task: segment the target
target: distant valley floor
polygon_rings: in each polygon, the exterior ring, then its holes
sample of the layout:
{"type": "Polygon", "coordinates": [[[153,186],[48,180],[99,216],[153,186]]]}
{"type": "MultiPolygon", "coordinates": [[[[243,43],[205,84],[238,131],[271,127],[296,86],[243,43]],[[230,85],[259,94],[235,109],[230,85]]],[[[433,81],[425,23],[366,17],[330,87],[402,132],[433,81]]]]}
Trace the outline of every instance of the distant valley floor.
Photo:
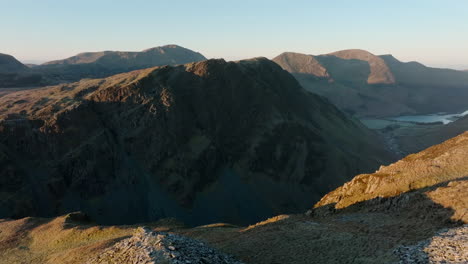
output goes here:
{"type": "Polygon", "coordinates": [[[363,118],[359,120],[367,127],[379,133],[383,138],[389,150],[394,153],[400,158],[402,158],[410,154],[416,153],[434,145],[441,143],[450,138],[458,135],[467,130],[465,125],[467,118],[459,119],[461,121],[456,121],[449,124],[443,124],[442,122],[426,123],[394,120],[390,118],[363,118]]]}

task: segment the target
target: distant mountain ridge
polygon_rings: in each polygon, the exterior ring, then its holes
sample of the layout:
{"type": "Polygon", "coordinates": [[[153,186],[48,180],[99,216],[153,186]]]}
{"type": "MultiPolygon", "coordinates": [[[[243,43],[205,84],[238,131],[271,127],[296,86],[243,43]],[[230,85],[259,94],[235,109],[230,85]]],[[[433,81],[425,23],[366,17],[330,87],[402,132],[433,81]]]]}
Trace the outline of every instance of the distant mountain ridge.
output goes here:
{"type": "Polygon", "coordinates": [[[204,56],[197,52],[175,45],[164,46],[152,48],[139,52],[110,51],[81,53],[66,59],[47,62],[41,65],[36,65],[29,67],[17,62],[15,68],[11,68],[7,75],[0,75],[0,88],[5,87],[42,86],[77,81],[87,78],[102,78],[117,74],[134,70],[166,65],[175,65],[206,60],[204,56]]]}
{"type": "Polygon", "coordinates": [[[137,67],[141,68],[152,67],[162,65],[169,65],[182,64],[204,60],[207,59],[201,54],[176,45],[166,45],[164,46],[156,47],[147,49],[140,52],[116,51],[89,52],[81,53],[66,59],[47,62],[41,65],[66,65],[87,64],[94,63],[111,67],[121,68],[125,67],[132,68],[137,67]]]}
{"type": "Polygon", "coordinates": [[[421,114],[443,112],[462,112],[466,110],[466,104],[464,100],[468,95],[468,73],[455,70],[430,68],[416,62],[401,62],[390,55],[377,56],[362,50],[345,50],[323,55],[316,56],[289,52],[281,54],[272,60],[277,63],[284,69],[293,74],[303,87],[310,91],[326,97],[342,110],[352,115],[373,117],[396,116],[407,114],[421,114]]]}

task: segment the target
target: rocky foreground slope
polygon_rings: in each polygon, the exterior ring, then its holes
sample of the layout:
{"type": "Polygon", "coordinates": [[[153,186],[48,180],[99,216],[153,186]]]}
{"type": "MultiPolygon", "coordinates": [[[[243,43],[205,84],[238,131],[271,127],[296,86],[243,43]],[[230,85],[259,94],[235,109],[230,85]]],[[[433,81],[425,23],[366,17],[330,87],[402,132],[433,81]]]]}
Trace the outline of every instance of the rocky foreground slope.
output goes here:
{"type": "Polygon", "coordinates": [[[444,112],[453,113],[466,111],[466,104],[464,98],[468,97],[468,73],[455,70],[430,68],[416,62],[403,63],[390,55],[377,56],[363,50],[344,50],[328,54],[318,56],[287,52],[280,55],[273,59],[280,66],[294,75],[304,88],[326,97],[342,110],[351,114],[363,117],[383,117],[413,114],[423,114],[444,112]]]}
{"type": "MultiPolygon", "coordinates": [[[[468,132],[455,138],[382,169],[372,176],[358,176],[353,180],[328,195],[305,215],[280,215],[247,227],[242,227],[226,224],[213,224],[191,228],[185,227],[178,221],[168,219],[153,223],[148,223],[143,231],[137,226],[97,226],[80,214],[71,214],[53,219],[29,218],[0,221],[0,263],[28,262],[33,260],[37,263],[84,263],[108,256],[127,257],[145,247],[146,242],[127,249],[130,254],[117,250],[138,240],[159,241],[148,252],[160,248],[154,255],[178,253],[176,245],[172,251],[164,234],[175,234],[176,240],[186,237],[202,242],[196,245],[184,247],[184,252],[203,246],[202,252],[211,251],[205,247],[211,246],[245,263],[265,264],[278,263],[438,263],[468,263],[467,249],[468,199],[468,168],[460,160],[467,160],[468,132]],[[409,180],[399,185],[403,173],[409,180]],[[386,192],[393,187],[395,192],[386,192]],[[148,234],[155,234],[146,239],[148,234]]],[[[199,257],[188,260],[196,264],[199,257]]],[[[215,261],[207,261],[204,263],[220,263],[215,261]]],[[[214,253],[209,256],[215,256],[222,253],[214,253]]]]}
{"type": "Polygon", "coordinates": [[[177,217],[191,224],[197,224],[224,221],[236,223],[251,223],[279,213],[303,211],[324,194],[358,173],[371,171],[391,159],[376,136],[358,122],[351,120],[324,99],[303,90],[291,75],[269,60],[261,58],[237,62],[213,60],[171,67],[152,68],[123,74],[104,79],[84,80],[80,82],[7,94],[0,98],[0,217],[49,216],[80,210],[89,214],[100,223],[130,223],[150,221],[166,217],[177,217]]]}
{"type": "Polygon", "coordinates": [[[147,228],[138,228],[131,238],[122,240],[98,255],[98,256],[86,262],[89,264],[114,263],[127,263],[150,264],[154,263],[175,264],[186,264],[190,263],[197,264],[211,263],[228,264],[241,264],[243,263],[206,245],[205,243],[181,236],[163,232],[153,232],[147,228]]]}

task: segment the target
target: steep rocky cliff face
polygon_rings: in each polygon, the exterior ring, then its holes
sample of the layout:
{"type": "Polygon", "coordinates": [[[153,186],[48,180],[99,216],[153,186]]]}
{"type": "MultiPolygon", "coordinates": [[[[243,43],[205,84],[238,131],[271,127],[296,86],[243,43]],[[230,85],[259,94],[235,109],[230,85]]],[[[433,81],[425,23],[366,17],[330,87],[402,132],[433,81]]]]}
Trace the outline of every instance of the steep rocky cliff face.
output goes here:
{"type": "Polygon", "coordinates": [[[407,114],[422,114],[444,112],[454,113],[466,111],[466,105],[464,100],[468,95],[468,74],[461,71],[431,68],[416,62],[402,63],[390,55],[378,56],[362,50],[345,50],[329,54],[316,56],[294,53],[284,53],[273,59],[280,66],[294,75],[304,88],[328,98],[332,102],[342,110],[351,114],[363,117],[376,117],[395,116],[407,114]]]}
{"type": "Polygon", "coordinates": [[[102,223],[125,223],[149,221],[170,216],[177,217],[190,224],[226,221],[237,223],[249,223],[281,212],[296,212],[308,207],[321,196],[358,173],[371,171],[390,159],[373,133],[357,122],[351,120],[325,100],[302,89],[293,77],[274,63],[264,58],[237,62],[212,60],[173,67],[168,66],[137,71],[111,77],[7,94],[0,98],[0,164],[0,217],[48,216],[70,211],[83,210],[102,223]]]}

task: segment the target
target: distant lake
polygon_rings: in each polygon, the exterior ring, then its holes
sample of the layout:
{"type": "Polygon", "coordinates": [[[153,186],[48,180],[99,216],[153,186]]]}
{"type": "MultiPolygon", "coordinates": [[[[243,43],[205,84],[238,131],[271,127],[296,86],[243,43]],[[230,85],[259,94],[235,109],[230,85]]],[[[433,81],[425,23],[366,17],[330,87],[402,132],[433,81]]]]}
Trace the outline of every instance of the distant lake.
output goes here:
{"type": "Polygon", "coordinates": [[[401,127],[407,127],[418,126],[418,124],[425,123],[434,123],[439,122],[445,125],[458,119],[464,116],[468,115],[468,111],[457,114],[449,114],[443,113],[423,115],[415,115],[392,117],[378,119],[371,118],[359,119],[364,125],[371,129],[383,129],[391,125],[398,125],[401,127]]]}
{"type": "Polygon", "coordinates": [[[468,111],[465,111],[465,112],[457,114],[451,114],[441,113],[437,114],[421,115],[416,115],[402,116],[390,118],[387,119],[397,121],[404,122],[410,122],[425,123],[429,123],[442,122],[444,125],[454,121],[464,116],[468,115],[468,111]]]}

